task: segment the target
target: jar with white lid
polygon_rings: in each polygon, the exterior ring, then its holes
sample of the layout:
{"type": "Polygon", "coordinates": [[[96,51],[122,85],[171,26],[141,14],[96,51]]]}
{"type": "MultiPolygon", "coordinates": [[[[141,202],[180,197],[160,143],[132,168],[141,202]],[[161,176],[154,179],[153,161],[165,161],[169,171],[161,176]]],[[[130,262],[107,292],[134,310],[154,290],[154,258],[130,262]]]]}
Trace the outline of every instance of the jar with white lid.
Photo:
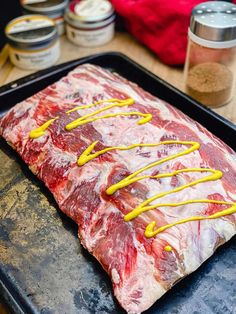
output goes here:
{"type": "Polygon", "coordinates": [[[67,6],[69,2],[69,0],[21,0],[21,5],[23,9],[24,14],[36,14],[45,15],[53,19],[57,27],[58,34],[60,35],[64,34],[65,30],[64,25],[64,14],[67,6]]]}
{"type": "Polygon", "coordinates": [[[235,81],[236,65],[236,5],[222,1],[212,1],[199,4],[193,9],[188,33],[189,37],[188,47],[185,65],[185,92],[195,99],[204,104],[211,107],[218,107],[228,103],[231,99],[235,81]]]}
{"type": "Polygon", "coordinates": [[[9,22],[6,27],[5,32],[9,46],[9,54],[11,62],[17,67],[28,70],[37,70],[47,68],[56,63],[60,55],[60,47],[56,25],[53,20],[45,16],[37,15],[26,15],[17,18],[9,22]]]}
{"type": "Polygon", "coordinates": [[[113,38],[114,34],[115,18],[114,9],[111,3],[107,0],[75,0],[70,3],[68,7],[65,15],[66,29],[67,36],[70,41],[79,46],[88,47],[93,47],[100,46],[108,42],[113,38]]]}

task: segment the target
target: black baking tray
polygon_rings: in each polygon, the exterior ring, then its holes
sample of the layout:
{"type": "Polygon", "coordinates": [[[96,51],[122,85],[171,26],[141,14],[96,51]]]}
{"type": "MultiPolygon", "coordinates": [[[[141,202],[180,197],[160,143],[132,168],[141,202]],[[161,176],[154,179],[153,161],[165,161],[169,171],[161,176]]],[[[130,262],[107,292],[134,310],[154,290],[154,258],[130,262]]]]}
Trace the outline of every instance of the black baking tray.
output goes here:
{"type": "MultiPolygon", "coordinates": [[[[0,222],[0,293],[14,313],[24,313],[45,314],[54,313],[107,314],[124,313],[113,296],[110,280],[96,260],[82,248],[77,237],[77,226],[59,210],[52,196],[40,181],[34,177],[14,151],[1,139],[0,143],[3,156],[12,169],[8,184],[0,187],[0,204],[4,213],[11,202],[10,214],[5,214],[0,222]],[[12,201],[15,194],[17,199],[12,201]],[[28,195],[26,200],[23,198],[28,195]]],[[[52,68],[41,71],[1,87],[0,92],[0,115],[2,115],[14,105],[58,80],[78,65],[89,62],[116,72],[181,110],[191,117],[199,122],[229,145],[236,151],[236,128],[233,124],[209,109],[203,106],[124,55],[116,52],[110,52],[87,57],[58,65],[52,68]]],[[[150,308],[146,313],[150,314],[173,313],[181,314],[220,313],[224,314],[233,313],[235,309],[236,242],[234,237],[222,247],[196,271],[177,284],[150,308]]]]}

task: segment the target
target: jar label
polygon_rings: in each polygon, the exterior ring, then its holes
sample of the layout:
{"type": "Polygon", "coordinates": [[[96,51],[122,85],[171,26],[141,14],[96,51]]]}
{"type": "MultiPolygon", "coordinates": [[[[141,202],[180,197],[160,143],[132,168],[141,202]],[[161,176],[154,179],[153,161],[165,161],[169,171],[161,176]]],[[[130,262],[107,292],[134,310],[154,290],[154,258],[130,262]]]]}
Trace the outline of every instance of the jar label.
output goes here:
{"type": "Polygon", "coordinates": [[[70,41],[80,46],[90,47],[102,45],[108,42],[113,38],[114,32],[114,23],[112,23],[102,28],[93,30],[93,29],[88,30],[76,29],[67,24],[66,26],[67,36],[70,41]]]}
{"type": "Polygon", "coordinates": [[[59,41],[58,41],[53,45],[45,49],[37,51],[33,51],[29,52],[16,49],[12,47],[10,47],[9,52],[10,58],[12,63],[17,66],[24,69],[33,70],[37,70],[41,69],[46,68],[52,65],[58,60],[60,53],[59,41]]]}

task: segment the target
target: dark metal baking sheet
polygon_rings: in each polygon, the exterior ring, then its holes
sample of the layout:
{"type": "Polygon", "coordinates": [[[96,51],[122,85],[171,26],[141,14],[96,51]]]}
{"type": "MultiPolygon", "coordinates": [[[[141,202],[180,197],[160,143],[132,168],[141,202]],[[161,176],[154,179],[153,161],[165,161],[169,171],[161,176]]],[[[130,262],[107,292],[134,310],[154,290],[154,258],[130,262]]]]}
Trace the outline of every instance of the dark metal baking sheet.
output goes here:
{"type": "MultiPolygon", "coordinates": [[[[113,297],[111,284],[109,278],[95,259],[81,247],[77,238],[77,227],[71,220],[61,213],[52,196],[40,181],[33,176],[26,166],[12,149],[1,138],[0,166],[0,292],[15,313],[24,313],[45,314],[54,313],[107,314],[124,313],[113,297]]],[[[121,54],[112,52],[88,57],[56,66],[48,70],[41,71],[0,88],[0,115],[18,102],[32,95],[65,75],[77,65],[88,62],[98,65],[117,72],[128,79],[137,83],[146,90],[170,103],[201,123],[229,145],[236,150],[236,129],[233,124],[206,108],[202,106],[125,56],[121,54]]],[[[236,303],[235,297],[236,291],[235,279],[236,275],[236,242],[234,237],[220,249],[195,272],[177,284],[148,310],[147,314],[162,313],[192,314],[209,313],[229,314],[234,313],[236,303]]]]}

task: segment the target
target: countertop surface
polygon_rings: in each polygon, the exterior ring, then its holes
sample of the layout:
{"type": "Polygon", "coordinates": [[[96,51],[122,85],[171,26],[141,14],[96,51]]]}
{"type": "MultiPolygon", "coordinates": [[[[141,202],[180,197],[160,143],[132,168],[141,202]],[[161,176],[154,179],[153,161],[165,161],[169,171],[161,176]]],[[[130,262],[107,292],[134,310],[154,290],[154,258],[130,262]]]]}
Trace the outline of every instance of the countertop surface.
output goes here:
{"type": "MultiPolygon", "coordinates": [[[[107,44],[103,46],[95,48],[82,48],[74,45],[67,40],[65,36],[61,36],[61,56],[57,63],[61,63],[93,54],[101,52],[112,51],[118,51],[125,54],[152,72],[176,87],[181,90],[184,90],[183,79],[183,67],[170,67],[160,62],[156,55],[141,44],[128,34],[124,32],[117,32],[113,40],[107,44]]],[[[4,55],[1,61],[1,54],[0,57],[0,86],[32,73],[32,71],[21,70],[14,66],[8,61],[4,63],[4,55]]],[[[234,97],[230,103],[222,107],[214,109],[212,109],[227,119],[235,123],[236,123],[236,89],[234,89],[234,97]]]]}

